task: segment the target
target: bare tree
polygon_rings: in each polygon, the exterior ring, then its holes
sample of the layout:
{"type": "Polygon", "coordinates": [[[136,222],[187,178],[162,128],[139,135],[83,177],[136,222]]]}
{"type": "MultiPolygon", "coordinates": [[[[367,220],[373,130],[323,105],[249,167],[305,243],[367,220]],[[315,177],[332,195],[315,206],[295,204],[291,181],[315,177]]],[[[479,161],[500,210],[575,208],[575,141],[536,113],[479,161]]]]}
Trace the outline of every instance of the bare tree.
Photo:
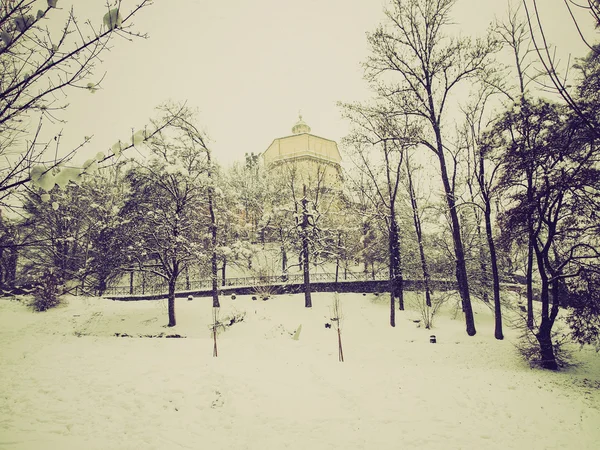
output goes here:
{"type": "Polygon", "coordinates": [[[445,127],[445,120],[449,110],[449,103],[460,86],[466,81],[473,80],[490,66],[491,55],[498,47],[493,39],[473,41],[464,37],[457,38],[448,36],[445,31],[451,22],[450,11],[456,0],[394,0],[390,9],[385,11],[387,22],[368,36],[372,54],[365,64],[368,77],[377,90],[379,96],[387,100],[398,112],[420,123],[422,127],[419,143],[433,152],[438,160],[445,198],[449,212],[456,264],[456,276],[465,316],[467,333],[472,336],[476,333],[470,297],[465,257],[452,172],[447,160],[450,142],[445,127]]]}
{"type": "Polygon", "coordinates": [[[422,227],[422,218],[418,203],[416,189],[414,180],[415,168],[411,162],[411,152],[407,151],[405,156],[406,182],[413,217],[413,221],[417,237],[421,267],[424,285],[425,297],[425,307],[432,307],[431,296],[431,279],[424,247],[422,227]]]}
{"type": "Polygon", "coordinates": [[[217,303],[214,237],[216,226],[213,213],[211,215],[213,188],[212,181],[213,169],[205,137],[193,124],[193,114],[187,109],[181,114],[179,106],[165,106],[165,115],[178,114],[175,120],[170,120],[172,127],[155,136],[148,146],[152,156],[149,161],[137,164],[127,177],[131,186],[131,192],[122,212],[127,227],[130,231],[129,245],[124,249],[138,270],[151,273],[165,280],[168,285],[168,300],[169,326],[176,326],[175,307],[175,293],[177,280],[187,267],[196,262],[204,249],[202,229],[208,225],[211,238],[208,246],[212,254],[213,286],[213,303],[216,295],[217,303]],[[202,223],[201,217],[209,216],[208,224],[202,223]]]}
{"type": "MultiPolygon", "coordinates": [[[[282,180],[285,198],[279,198],[280,204],[273,206],[279,209],[280,219],[274,218],[274,224],[279,223],[277,233],[281,233],[282,257],[286,255],[284,242],[289,236],[290,232],[296,236],[299,260],[298,264],[302,270],[303,274],[305,301],[305,307],[312,307],[310,279],[310,267],[317,264],[317,258],[322,256],[324,261],[327,245],[325,232],[322,227],[326,220],[329,213],[334,210],[338,197],[338,187],[329,177],[331,168],[327,164],[316,162],[288,161],[274,169],[273,176],[282,180]],[[293,232],[290,223],[294,226],[293,232]]],[[[285,270],[295,265],[290,263],[285,270]]]]}
{"type": "MultiPolygon", "coordinates": [[[[518,177],[530,158],[535,159],[534,236],[534,248],[541,287],[540,298],[541,303],[540,322],[534,330],[539,346],[539,362],[545,369],[558,369],[552,331],[560,307],[565,305],[566,294],[565,279],[578,277],[584,271],[599,272],[600,248],[598,240],[599,226],[597,214],[599,206],[600,179],[598,153],[593,134],[577,115],[570,114],[566,106],[541,101],[531,105],[529,114],[537,119],[529,122],[538,124],[538,144],[535,154],[522,155],[518,146],[507,146],[504,156],[506,179],[511,175],[518,177]]],[[[517,241],[527,223],[527,218],[531,210],[527,197],[515,190],[510,198],[511,206],[504,215],[504,231],[517,241]]],[[[521,115],[506,113],[503,122],[517,122],[521,120],[521,115]]]]}
{"type": "MultiPolygon", "coordinates": [[[[491,266],[495,321],[495,339],[503,340],[501,300],[500,295],[500,278],[496,246],[492,221],[492,202],[497,193],[497,178],[501,164],[500,159],[494,152],[492,147],[485,145],[483,129],[486,124],[484,120],[486,104],[495,91],[486,85],[478,94],[474,103],[464,111],[465,115],[465,130],[464,135],[466,148],[468,152],[468,161],[472,162],[473,166],[470,171],[469,176],[475,179],[477,192],[470,186],[474,208],[480,210],[483,216],[488,254],[484,254],[482,259],[489,261],[491,266]]],[[[477,214],[477,221],[478,234],[480,234],[480,218],[481,214],[477,214]]]]}
{"type": "Polygon", "coordinates": [[[381,206],[385,212],[385,221],[388,234],[390,297],[390,326],[395,327],[395,299],[398,298],[400,310],[404,310],[403,280],[400,245],[400,238],[397,214],[397,203],[402,172],[403,159],[406,149],[415,144],[412,138],[413,131],[407,122],[400,123],[391,112],[376,106],[372,107],[357,105],[343,105],[346,117],[350,119],[355,127],[354,131],[346,140],[352,148],[355,165],[368,179],[374,191],[364,191],[374,207],[381,206]]]}
{"type": "MultiPolygon", "coordinates": [[[[88,142],[88,138],[78,147],[64,151],[60,147],[60,133],[50,142],[40,142],[40,133],[45,122],[60,120],[60,112],[68,107],[61,97],[70,90],[85,89],[93,92],[99,88],[101,80],[92,78],[101,54],[109,50],[111,41],[118,36],[124,39],[141,38],[147,37],[133,30],[131,23],[135,15],[143,8],[151,4],[151,0],[143,0],[129,12],[123,11],[120,0],[108,4],[105,17],[80,21],[72,7],[61,28],[56,26],[58,0],[48,0],[46,8],[35,11],[37,2],[33,0],[5,0],[0,10],[0,156],[3,160],[0,170],[0,203],[6,205],[7,198],[21,186],[31,181],[47,187],[54,187],[53,179],[59,167],[63,178],[75,179],[81,173],[63,165],[88,142]],[[25,117],[39,122],[32,136],[28,139],[29,128],[25,117]]],[[[95,157],[96,162],[112,158],[112,154],[95,157]]]]}
{"type": "MultiPolygon", "coordinates": [[[[496,22],[494,30],[502,44],[510,50],[514,59],[514,71],[519,84],[515,94],[513,94],[514,89],[506,88],[500,83],[494,83],[494,87],[497,91],[501,92],[513,103],[520,105],[521,121],[523,125],[517,134],[513,136],[513,144],[519,146],[521,154],[535,152],[536,140],[535,126],[529,123],[528,105],[530,100],[529,85],[538,80],[542,74],[533,68],[533,54],[535,50],[529,33],[528,24],[520,15],[520,8],[513,9],[509,8],[507,17],[502,21],[496,22]]],[[[527,325],[531,330],[534,325],[533,298],[534,241],[535,241],[533,222],[534,204],[533,199],[534,193],[533,182],[533,159],[525,169],[525,179],[523,184],[527,195],[530,212],[528,217],[527,238],[527,247],[525,269],[527,314],[527,325]]]]}
{"type": "MultiPolygon", "coordinates": [[[[537,0],[523,0],[523,3],[530,35],[539,61],[543,67],[543,71],[550,81],[550,85],[544,83],[544,87],[560,95],[570,108],[588,128],[596,138],[600,137],[600,125],[597,114],[584,107],[582,100],[572,89],[571,83],[568,82],[568,64],[563,74],[560,73],[559,61],[556,55],[556,49],[550,43],[549,37],[543,23],[537,0]]],[[[582,16],[578,14],[582,10],[588,13],[596,27],[600,26],[600,2],[596,0],[585,0],[578,2],[571,0],[563,0],[565,7],[565,16],[571,20],[581,39],[590,50],[591,54],[599,55],[600,51],[599,47],[591,43],[585,32],[585,28],[582,23],[582,16]]]]}

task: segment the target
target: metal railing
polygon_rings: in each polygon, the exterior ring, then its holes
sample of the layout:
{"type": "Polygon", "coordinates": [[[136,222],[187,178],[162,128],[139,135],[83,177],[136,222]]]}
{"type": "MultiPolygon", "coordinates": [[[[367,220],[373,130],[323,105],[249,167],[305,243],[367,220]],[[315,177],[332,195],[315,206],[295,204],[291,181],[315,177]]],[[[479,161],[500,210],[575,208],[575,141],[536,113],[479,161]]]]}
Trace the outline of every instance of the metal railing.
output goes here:
{"type": "MultiPolygon", "coordinates": [[[[258,276],[226,278],[224,282],[221,278],[217,279],[217,283],[220,288],[227,287],[248,287],[266,285],[297,284],[303,283],[303,274],[292,274],[290,275],[266,276],[258,276]]],[[[134,285],[108,286],[103,296],[142,295],[147,295],[168,294],[168,285],[164,282],[147,282],[134,285]]],[[[338,282],[352,281],[388,280],[387,274],[375,274],[360,272],[340,271],[338,278],[338,282]]],[[[212,285],[212,279],[194,280],[187,281],[186,279],[177,281],[175,292],[196,291],[211,289],[212,285]]],[[[336,277],[335,273],[325,273],[318,272],[310,274],[310,282],[336,282],[336,277]]]]}

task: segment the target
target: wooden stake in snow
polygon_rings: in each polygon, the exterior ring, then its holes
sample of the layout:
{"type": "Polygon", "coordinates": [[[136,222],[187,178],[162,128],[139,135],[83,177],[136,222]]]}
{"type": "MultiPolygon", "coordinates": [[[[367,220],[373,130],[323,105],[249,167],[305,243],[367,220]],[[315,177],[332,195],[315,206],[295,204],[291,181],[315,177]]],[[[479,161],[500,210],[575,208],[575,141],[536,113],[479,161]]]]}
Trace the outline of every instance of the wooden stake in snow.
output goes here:
{"type": "Polygon", "coordinates": [[[300,333],[302,329],[302,325],[301,323],[295,332],[292,338],[294,340],[299,340],[300,333]]]}
{"type": "Polygon", "coordinates": [[[340,362],[344,362],[343,351],[341,337],[341,322],[343,317],[339,300],[339,296],[337,292],[335,292],[334,299],[331,309],[332,316],[331,321],[336,329],[338,337],[338,356],[340,362]]]}
{"type": "Polygon", "coordinates": [[[219,308],[217,307],[213,307],[213,323],[212,330],[214,346],[213,347],[213,357],[217,357],[218,355],[217,344],[217,331],[219,324],[218,318],[219,312],[219,308]]]}

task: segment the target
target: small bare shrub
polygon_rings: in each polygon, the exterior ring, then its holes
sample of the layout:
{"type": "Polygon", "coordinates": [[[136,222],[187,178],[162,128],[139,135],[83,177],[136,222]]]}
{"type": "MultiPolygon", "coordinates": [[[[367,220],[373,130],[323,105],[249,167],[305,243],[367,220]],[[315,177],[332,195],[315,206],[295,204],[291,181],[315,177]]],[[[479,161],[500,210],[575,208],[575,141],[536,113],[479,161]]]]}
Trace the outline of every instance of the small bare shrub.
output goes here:
{"type": "Polygon", "coordinates": [[[273,283],[276,276],[276,271],[274,265],[274,260],[265,256],[263,259],[258,261],[251,271],[253,278],[254,276],[255,282],[253,288],[254,293],[261,299],[265,300],[272,297],[276,292],[276,288],[273,283]]]}
{"type": "Polygon", "coordinates": [[[420,313],[423,326],[427,329],[433,328],[434,318],[439,310],[448,300],[452,295],[446,292],[438,292],[431,295],[431,306],[426,305],[426,297],[419,291],[417,291],[417,307],[420,313]]]}

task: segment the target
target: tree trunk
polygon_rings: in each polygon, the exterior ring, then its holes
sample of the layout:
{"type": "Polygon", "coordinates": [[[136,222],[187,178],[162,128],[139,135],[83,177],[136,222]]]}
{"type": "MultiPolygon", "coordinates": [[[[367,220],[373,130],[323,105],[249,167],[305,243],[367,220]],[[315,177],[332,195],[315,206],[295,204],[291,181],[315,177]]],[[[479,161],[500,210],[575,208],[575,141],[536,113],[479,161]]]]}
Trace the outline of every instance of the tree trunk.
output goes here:
{"type": "Polygon", "coordinates": [[[129,288],[129,294],[132,295],[134,294],[134,271],[132,266],[130,273],[129,288]]]}
{"type": "Polygon", "coordinates": [[[533,329],[534,325],[533,300],[533,275],[534,253],[535,235],[533,227],[534,200],[533,195],[533,179],[531,173],[527,173],[527,196],[529,212],[527,219],[528,247],[526,274],[527,315],[527,325],[529,329],[533,329]]]}
{"type": "Polygon", "coordinates": [[[287,277],[287,253],[286,253],[284,245],[281,245],[282,265],[282,277],[284,278],[284,282],[287,277]]]}
{"type": "Polygon", "coordinates": [[[526,290],[527,312],[527,325],[529,329],[533,329],[534,325],[533,302],[533,258],[534,254],[533,243],[533,237],[531,231],[528,240],[528,250],[526,270],[526,290]]]}
{"type": "Polygon", "coordinates": [[[558,370],[558,365],[556,361],[551,335],[552,324],[549,318],[542,318],[540,328],[536,336],[540,346],[541,364],[543,368],[551,370],[558,370]]]}
{"type": "Polygon", "coordinates": [[[422,271],[424,283],[426,302],[427,308],[432,306],[431,300],[430,275],[428,270],[428,266],[424,250],[423,239],[420,216],[412,178],[412,169],[410,165],[410,159],[407,151],[406,160],[407,175],[410,201],[413,213],[413,220],[417,237],[422,271]]]}
{"type": "Polygon", "coordinates": [[[399,308],[400,310],[404,310],[403,286],[403,280],[401,264],[401,255],[399,243],[399,232],[394,210],[392,208],[390,219],[390,236],[389,234],[390,260],[391,295],[398,298],[399,308]]]}
{"type": "Polygon", "coordinates": [[[222,286],[226,286],[226,270],[227,260],[225,257],[223,260],[223,264],[221,269],[222,281],[222,286]]]}
{"type": "Polygon", "coordinates": [[[551,315],[550,312],[549,290],[550,286],[548,277],[544,263],[544,257],[541,251],[535,249],[539,272],[541,280],[541,288],[540,299],[542,304],[541,315],[541,323],[536,337],[540,346],[541,364],[544,369],[557,370],[558,366],[556,359],[552,342],[552,329],[556,315],[558,311],[558,299],[554,299],[556,303],[552,304],[553,310],[551,315]]]}
{"type": "Polygon", "coordinates": [[[392,270],[391,265],[390,267],[390,278],[389,282],[390,286],[389,285],[390,295],[390,325],[395,328],[395,303],[394,286],[392,270]]]}
{"type": "Polygon", "coordinates": [[[102,296],[106,290],[107,288],[106,277],[105,279],[104,277],[99,280],[97,289],[98,293],[97,295],[100,296],[102,296]]]}
{"type": "Polygon", "coordinates": [[[302,221],[301,225],[302,237],[302,256],[303,276],[305,300],[305,307],[309,308],[312,307],[310,282],[309,249],[308,232],[309,222],[307,205],[308,201],[306,197],[306,185],[304,185],[304,196],[302,200],[302,221]]]}
{"type": "Polygon", "coordinates": [[[216,251],[213,251],[211,265],[212,290],[213,307],[220,307],[218,292],[218,280],[217,275],[218,271],[217,256],[216,251]]]}
{"type": "MultiPolygon", "coordinates": [[[[482,299],[485,303],[489,303],[489,296],[488,292],[489,286],[489,277],[487,265],[485,252],[483,247],[483,243],[481,227],[478,220],[477,227],[477,232],[479,245],[480,249],[479,254],[482,286],[483,288],[482,299]]],[[[486,229],[486,237],[488,240],[488,248],[489,246],[489,238],[487,235],[487,228],[486,229]]]]}
{"type": "Polygon", "coordinates": [[[17,246],[13,244],[9,249],[9,253],[4,280],[6,284],[12,288],[15,286],[19,255],[19,251],[17,246]]]}
{"type": "Polygon", "coordinates": [[[500,283],[496,252],[492,229],[491,218],[491,206],[488,199],[486,199],[485,212],[485,223],[487,240],[489,248],[493,281],[494,308],[495,316],[495,338],[501,341],[504,337],[503,335],[502,318],[500,295],[500,283]]]}
{"type": "Polygon", "coordinates": [[[459,220],[457,212],[454,193],[449,181],[441,138],[441,131],[436,127],[435,131],[438,144],[438,148],[437,155],[440,163],[441,175],[450,216],[451,222],[451,229],[453,240],[456,262],[456,274],[458,289],[461,299],[465,318],[467,335],[474,336],[476,331],[470,296],[466,266],[464,251],[462,240],[459,220]]]}
{"type": "Polygon", "coordinates": [[[172,327],[176,325],[175,309],[175,295],[176,279],[171,278],[168,282],[168,314],[169,320],[168,327],[172,327]]]}
{"type": "Polygon", "coordinates": [[[212,171],[211,156],[210,152],[207,152],[208,166],[209,166],[208,175],[211,183],[207,191],[208,202],[208,206],[210,218],[211,244],[212,249],[211,266],[212,289],[213,307],[220,307],[218,295],[218,284],[217,275],[218,271],[217,256],[217,227],[216,218],[214,210],[214,188],[212,184],[212,171]]]}
{"type": "Polygon", "coordinates": [[[339,277],[340,257],[341,245],[341,235],[339,232],[338,234],[337,248],[336,255],[335,278],[335,291],[337,292],[338,283],[339,277]]]}

